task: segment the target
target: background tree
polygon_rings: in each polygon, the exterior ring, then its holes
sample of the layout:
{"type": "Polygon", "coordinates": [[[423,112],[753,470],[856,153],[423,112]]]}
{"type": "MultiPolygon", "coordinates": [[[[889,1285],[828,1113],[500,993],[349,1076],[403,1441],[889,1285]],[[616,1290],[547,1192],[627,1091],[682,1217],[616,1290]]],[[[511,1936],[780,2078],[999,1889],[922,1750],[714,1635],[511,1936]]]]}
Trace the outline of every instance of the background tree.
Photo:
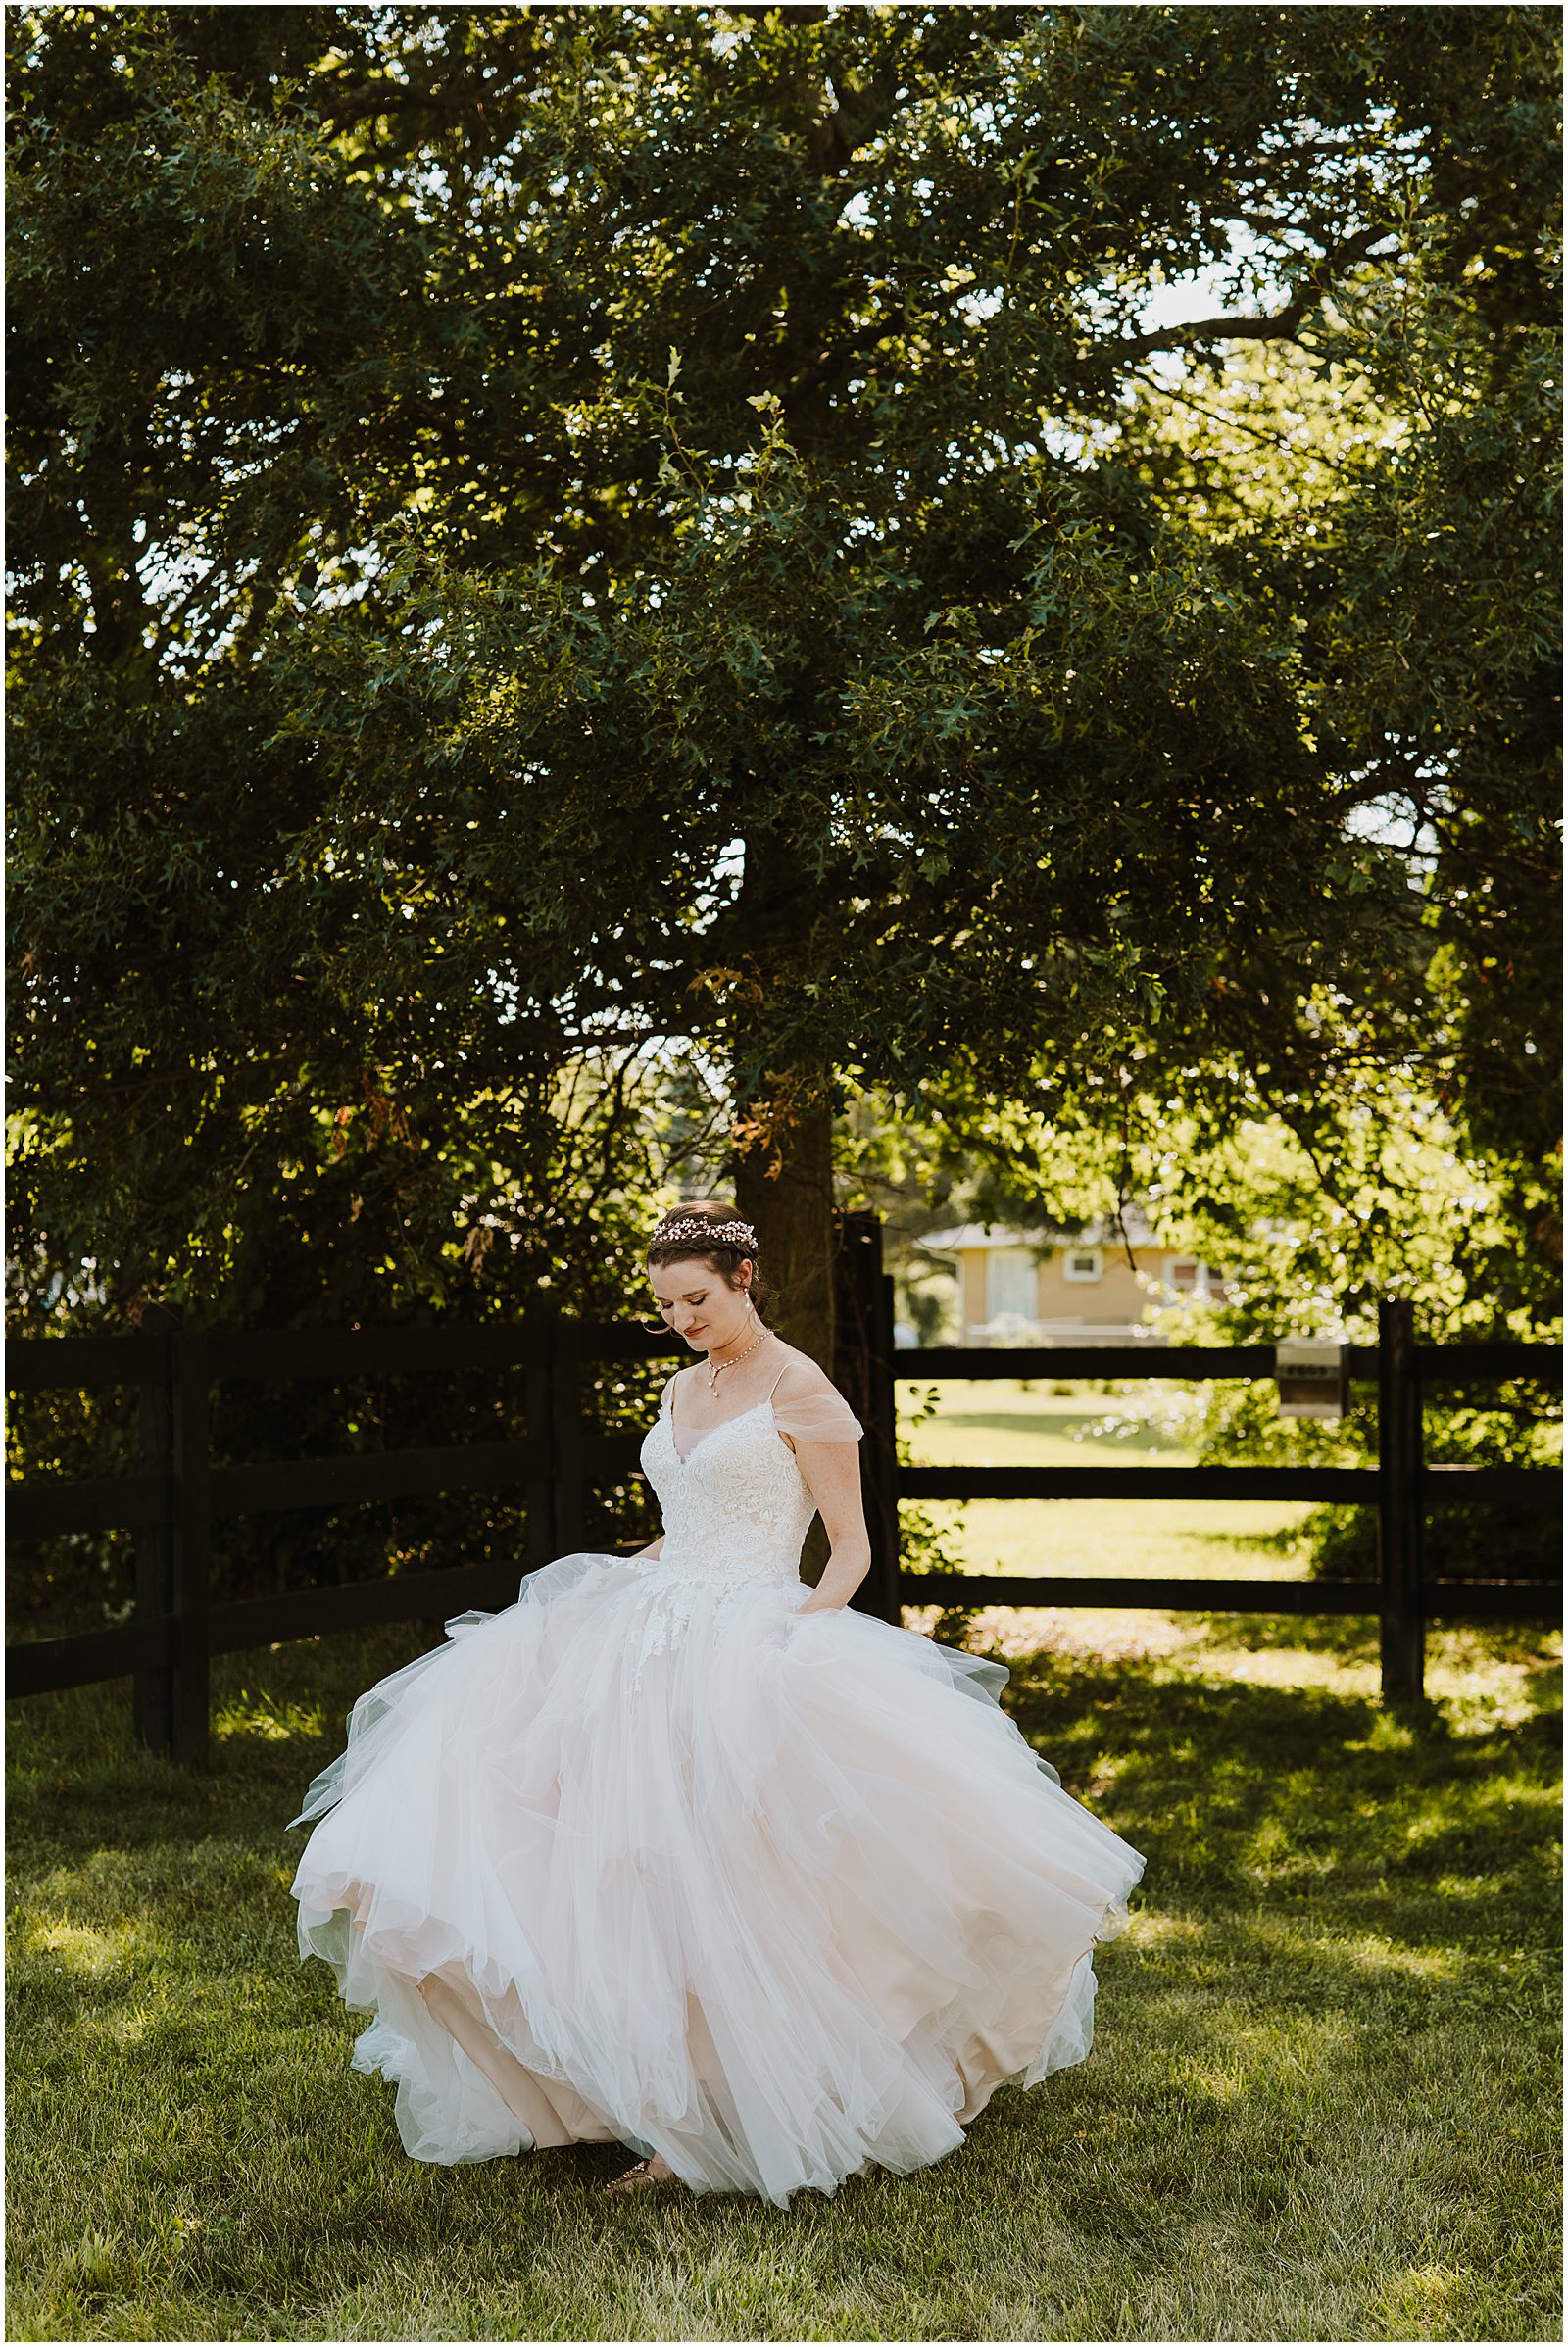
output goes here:
{"type": "Polygon", "coordinates": [[[1048,1119],[1077,1100],[1116,1130],[1131,1067],[1200,1095],[1220,1062],[1315,1102],[1349,1051],[1370,1064],[1438,1053],[1457,1114],[1514,1156],[1528,1243],[1549,1256],[1550,948],[1538,942],[1555,881],[1547,771],[1556,24],[1544,10],[838,9],[14,9],[12,70],[16,1191],[24,1293],[31,1310],[90,1255],[112,1313],[152,1289],[275,1318],[300,1308],[284,1259],[331,1255],[338,1293],[422,1301],[462,1279],[466,1214],[519,1195],[549,1200],[517,1276],[538,1272],[570,1231],[573,1202],[552,1173],[560,1072],[596,1054],[684,1049],[726,1067],[736,1174],[794,1300],[787,1332],[814,1348],[828,1340],[826,1250],[834,1118],[850,1087],[900,1101],[958,1064],[979,1100],[1023,1092],[1048,1119]],[[1226,404],[1240,354],[1299,355],[1317,450],[1331,485],[1250,494],[1269,423],[1226,404]],[[1152,299],[1187,272],[1218,286],[1217,307],[1174,321],[1152,299]],[[1370,402],[1379,436],[1316,444],[1317,423],[1370,402]],[[1385,837],[1396,798],[1431,877],[1385,837]]]}

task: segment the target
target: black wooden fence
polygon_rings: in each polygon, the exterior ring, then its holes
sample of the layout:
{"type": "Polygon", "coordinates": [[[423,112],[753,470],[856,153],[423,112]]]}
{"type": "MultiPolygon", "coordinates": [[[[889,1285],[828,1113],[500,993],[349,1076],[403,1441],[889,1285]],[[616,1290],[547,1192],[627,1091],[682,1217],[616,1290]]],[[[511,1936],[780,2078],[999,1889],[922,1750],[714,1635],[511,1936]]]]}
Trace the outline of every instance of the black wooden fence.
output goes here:
{"type": "Polygon", "coordinates": [[[589,1362],[657,1357],[670,1342],[634,1326],[579,1324],[541,1308],[514,1325],[201,1332],[180,1328],[154,1306],[135,1335],[111,1338],[12,1341],[6,1376],[10,1390],[139,1388],[141,1466],[132,1476],[13,1484],[8,1494],[7,1541],[32,1542],[65,1533],[128,1528],[135,1533],[135,1615],[124,1626],[7,1646],[7,1695],[36,1693],[130,1674],[137,1739],[148,1749],[196,1764],[206,1756],[211,1657],[330,1632],[502,1606],[515,1598],[520,1574],[582,1545],[586,1494],[594,1483],[623,1480],[635,1471],[640,1433],[596,1433],[585,1423],[583,1382],[589,1362]],[[214,1600],[210,1577],[214,1527],[224,1518],[436,1493],[506,1489],[524,1496],[522,1556],[224,1602],[214,1600]],[[213,1385],[235,1379],[359,1379],[522,1368],[525,1431],[513,1439],[250,1465],[217,1465],[211,1456],[210,1410],[213,1385]]]}
{"type": "Polygon", "coordinates": [[[880,1272],[880,1227],[868,1215],[848,1217],[840,1285],[841,1383],[869,1401],[866,1475],[877,1611],[892,1590],[901,1604],[1148,1607],[1169,1610],[1375,1617],[1380,1621],[1381,1691],[1388,1702],[1421,1698],[1428,1621],[1558,1622],[1562,1612],[1562,1576],[1551,1580],[1427,1577],[1423,1564],[1424,1516],[1435,1506],[1524,1498],[1560,1517],[1562,1479],[1558,1468],[1427,1464],[1423,1456],[1423,1393],[1431,1388],[1473,1389],[1519,1377],[1560,1391],[1563,1359],[1557,1347],[1517,1342],[1417,1345],[1410,1301],[1390,1299],[1379,1306],[1379,1344],[1348,1347],[1349,1380],[1377,1385],[1377,1462],[1361,1467],[1215,1466],[917,1467],[898,1463],[893,1432],[895,1383],[937,1379],[1116,1378],[1194,1380],[1276,1377],[1274,1345],[1189,1347],[1119,1345],[894,1349],[892,1281],[880,1272]],[[902,1500],[1131,1498],[1153,1500],[1238,1499],[1350,1502],[1378,1512],[1378,1578],[1273,1580],[908,1572],[898,1564],[898,1504],[902,1500]]]}
{"type": "MultiPolygon", "coordinates": [[[[687,1349],[632,1324],[580,1324],[542,1309],[514,1325],[199,1332],[152,1311],[134,1336],[13,1341],[7,1351],[10,1390],[139,1389],[141,1464],[130,1476],[12,1485],[7,1539],[22,1541],[125,1526],[136,1534],[134,1617],[123,1626],[7,1647],[7,1694],[25,1695],[129,1675],[138,1742],[191,1765],[206,1758],[211,1657],[339,1630],[505,1606],[516,1595],[518,1561],[500,1560],[232,1601],[214,1601],[210,1567],[214,1525],[228,1517],[459,1491],[520,1490],[524,1498],[523,1570],[582,1546],[587,1493],[634,1473],[641,1432],[597,1433],[584,1415],[584,1375],[593,1362],[650,1360],[687,1349]],[[356,1378],[522,1367],[526,1431],[512,1440],[254,1465],[216,1465],[210,1451],[211,1388],[239,1378],[356,1378]]],[[[867,1429],[861,1465],[874,1562],[856,1603],[889,1621],[916,1603],[1143,1606],[1179,1610],[1379,1616],[1385,1696],[1419,1696],[1427,1620],[1552,1621],[1560,1616],[1561,1582],[1426,1580],[1421,1567],[1422,1517],[1431,1505],[1530,1494],[1545,1509],[1560,1505],[1561,1475],[1550,1469],[1425,1466],[1421,1446],[1422,1385],[1471,1386],[1518,1376],[1560,1385],[1560,1357],[1552,1347],[1518,1345],[1416,1345],[1407,1302],[1382,1306],[1378,1346],[1352,1348],[1350,1376],[1378,1381],[1378,1463],[1361,1468],[1210,1467],[943,1468],[900,1466],[895,1434],[895,1382],[938,1378],[1273,1377],[1273,1347],[894,1348],[892,1296],[874,1215],[840,1217],[837,1381],[867,1429]],[[1375,1581],[1257,1581],[908,1573],[899,1563],[900,1500],[979,1498],[1347,1499],[1378,1509],[1380,1573],[1375,1581]]]]}

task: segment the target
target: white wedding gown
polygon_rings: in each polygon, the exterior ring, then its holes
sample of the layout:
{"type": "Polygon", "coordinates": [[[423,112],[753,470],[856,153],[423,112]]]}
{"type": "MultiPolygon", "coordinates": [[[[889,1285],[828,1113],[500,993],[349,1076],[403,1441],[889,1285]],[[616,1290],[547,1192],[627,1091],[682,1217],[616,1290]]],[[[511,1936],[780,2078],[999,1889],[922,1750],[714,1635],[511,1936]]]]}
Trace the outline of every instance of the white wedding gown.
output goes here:
{"type": "Polygon", "coordinates": [[[836,1394],[800,1404],[760,1403],[678,1447],[666,1398],[641,1451],[666,1526],[662,1557],[568,1554],[528,1576],[514,1606],[451,1620],[448,1642],[376,1684],[353,1707],[346,1750],[313,1782],[296,1825],[317,1819],[294,1879],[300,1952],[327,1960],[348,2007],[373,2014],[352,2066],[396,2080],[400,2138],[414,2158],[452,2164],[578,2140],[620,2141],[665,2160],[693,2190],[746,2190],[781,2206],[801,2186],[828,2191],[869,2163],[906,2173],[945,2156],[1003,2080],[1029,2084],[1086,2058],[1093,2034],[1093,1945],[1123,1931],[1145,1858],[1071,1796],[996,1702],[1005,1669],[855,1611],[798,1612],[808,1591],[797,1569],[814,1502],[780,1428],[805,1442],[858,1439],[861,1428],[836,1394]]]}

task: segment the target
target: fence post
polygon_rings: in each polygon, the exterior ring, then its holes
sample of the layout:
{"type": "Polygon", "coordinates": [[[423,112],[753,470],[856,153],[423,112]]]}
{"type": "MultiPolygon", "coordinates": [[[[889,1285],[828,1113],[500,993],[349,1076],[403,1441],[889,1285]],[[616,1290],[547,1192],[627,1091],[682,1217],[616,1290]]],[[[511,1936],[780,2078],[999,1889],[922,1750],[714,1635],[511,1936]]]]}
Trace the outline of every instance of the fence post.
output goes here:
{"type": "Polygon", "coordinates": [[[852,1601],[856,1608],[897,1625],[901,1623],[895,1394],[893,1375],[893,1280],[882,1270],[882,1224],[874,1212],[844,1212],[836,1216],[835,1282],[835,1380],[866,1429],[860,1448],[863,1500],[871,1550],[871,1567],[852,1601]]]}
{"type": "Polygon", "coordinates": [[[896,1305],[894,1276],[881,1270],[882,1231],[878,1224],[876,1253],[878,1271],[869,1425],[874,1430],[877,1442],[872,1464],[882,1535],[880,1559],[873,1542],[873,1574],[879,1575],[877,1613],[895,1626],[902,1626],[901,1578],[902,1565],[898,1483],[897,1415],[894,1365],[896,1305]]]}
{"type": "MultiPolygon", "coordinates": [[[[140,1448],[142,1472],[161,1480],[161,1503],[157,1522],[141,1527],[136,1539],[134,1568],[134,1618],[142,1621],[173,1614],[173,1563],[175,1547],[172,1339],[178,1322],[166,1306],[149,1302],[140,1314],[140,1332],[157,1345],[153,1361],[140,1389],[140,1448]]],[[[138,1747],[157,1757],[169,1758],[174,1747],[174,1677],[172,1655],[155,1664],[138,1666],[132,1680],[133,1736],[138,1747]]]]}
{"type": "Polygon", "coordinates": [[[577,1553],[583,1540],[585,1513],[585,1446],[583,1422],[582,1331],[579,1320],[560,1315],[554,1321],[551,1404],[552,1410],[554,1498],[552,1532],[554,1554],[577,1553]]]}
{"type": "Polygon", "coordinates": [[[210,1409],[208,1339],[204,1332],[180,1331],[170,1338],[172,1355],[172,1407],[174,1494],[174,1529],[172,1584],[172,1611],[175,1616],[172,1757],[187,1767],[204,1767],[208,1760],[210,1718],[210,1409]]]}
{"type": "Polygon", "coordinates": [[[553,1303],[534,1302],[529,1306],[526,1326],[529,1345],[525,1372],[525,1408],[527,1435],[542,1442],[543,1454],[525,1486],[525,1566],[528,1573],[550,1562],[557,1554],[554,1397],[558,1379],[559,1315],[553,1303]]]}
{"type": "Polygon", "coordinates": [[[1379,1477],[1380,1651],[1382,1696],[1386,1703],[1418,1702],[1424,1694],[1424,1625],[1422,1595],[1422,1404],[1415,1351],[1413,1303],[1406,1299],[1385,1299],[1379,1303],[1379,1477]]]}

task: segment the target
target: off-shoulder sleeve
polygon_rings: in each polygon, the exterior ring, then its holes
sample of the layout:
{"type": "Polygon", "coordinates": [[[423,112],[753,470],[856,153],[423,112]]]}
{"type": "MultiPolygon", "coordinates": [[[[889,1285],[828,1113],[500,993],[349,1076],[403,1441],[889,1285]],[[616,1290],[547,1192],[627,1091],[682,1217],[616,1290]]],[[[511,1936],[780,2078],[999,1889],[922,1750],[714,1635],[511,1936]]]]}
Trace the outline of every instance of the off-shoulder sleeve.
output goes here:
{"type": "Polygon", "coordinates": [[[846,1442],[861,1440],[863,1428],[840,1394],[832,1390],[808,1392],[804,1397],[774,1397],[774,1418],[779,1429],[802,1442],[846,1442]]]}

